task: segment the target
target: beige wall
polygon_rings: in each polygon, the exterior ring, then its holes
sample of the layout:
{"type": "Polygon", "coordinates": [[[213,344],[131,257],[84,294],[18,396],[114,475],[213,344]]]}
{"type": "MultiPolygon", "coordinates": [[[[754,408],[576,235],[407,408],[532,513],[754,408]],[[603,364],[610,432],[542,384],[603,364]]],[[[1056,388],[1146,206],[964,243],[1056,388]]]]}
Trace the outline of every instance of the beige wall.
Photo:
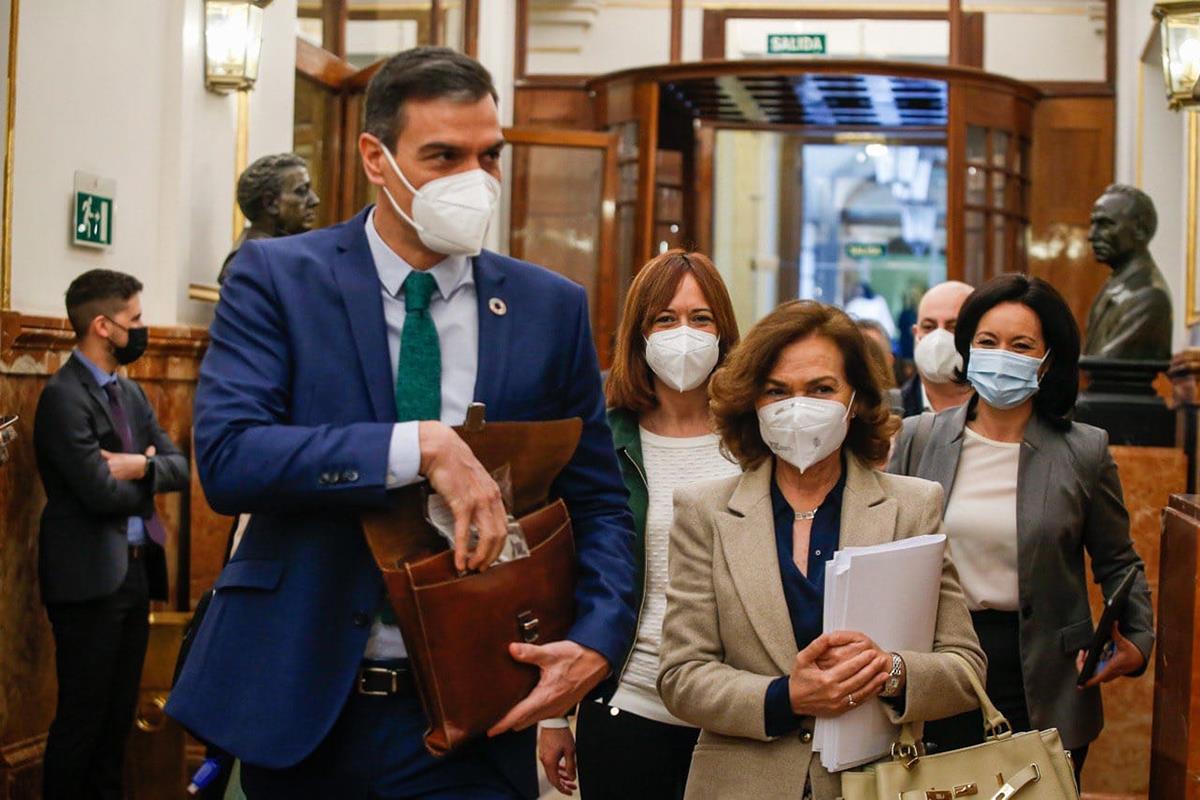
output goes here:
{"type": "MultiPolygon", "coordinates": [[[[62,296],[68,282],[81,271],[102,266],[136,274],[146,285],[143,301],[146,319],[153,324],[206,323],[212,308],[186,300],[186,285],[193,280],[213,280],[232,239],[236,99],[207,92],[203,85],[203,3],[197,2],[26,0],[21,5],[13,182],[12,307],[23,312],[63,315],[62,296]],[[113,247],[104,252],[77,248],[68,243],[74,171],[79,169],[117,180],[113,247]]],[[[277,0],[265,12],[264,50],[259,85],[252,96],[249,157],[291,149],[295,0],[277,0]]]]}

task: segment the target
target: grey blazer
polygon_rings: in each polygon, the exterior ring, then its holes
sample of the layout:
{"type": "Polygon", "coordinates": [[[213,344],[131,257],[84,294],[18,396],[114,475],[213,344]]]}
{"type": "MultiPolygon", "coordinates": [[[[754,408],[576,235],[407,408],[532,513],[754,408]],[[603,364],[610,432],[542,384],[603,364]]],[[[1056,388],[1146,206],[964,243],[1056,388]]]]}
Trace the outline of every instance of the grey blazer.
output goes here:
{"type": "MultiPolygon", "coordinates": [[[[1104,725],[1100,689],[1076,690],[1076,653],[1089,645],[1094,629],[1089,605],[1083,553],[1090,555],[1094,578],[1108,597],[1131,566],[1142,570],[1121,625],[1123,632],[1149,660],[1154,640],[1152,603],[1142,561],[1133,548],[1117,468],[1108,451],[1108,436],[1105,430],[1075,422],[1065,432],[1052,428],[1035,414],[1028,424],[1020,452],[1017,483],[1018,571],[1022,671],[1031,723],[1036,729],[1059,728],[1065,748],[1079,748],[1096,738],[1104,725]]],[[[920,453],[913,453],[913,439],[922,417],[905,419],[888,471],[936,481],[942,485],[947,503],[955,482],[968,410],[967,405],[937,413],[920,453]]]]}

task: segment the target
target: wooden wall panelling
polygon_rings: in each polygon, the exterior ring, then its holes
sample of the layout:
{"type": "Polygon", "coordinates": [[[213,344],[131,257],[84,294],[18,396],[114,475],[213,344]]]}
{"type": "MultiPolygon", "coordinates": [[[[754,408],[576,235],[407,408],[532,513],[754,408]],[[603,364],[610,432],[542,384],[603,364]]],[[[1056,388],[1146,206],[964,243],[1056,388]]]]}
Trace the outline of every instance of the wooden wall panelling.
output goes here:
{"type": "MultiPolygon", "coordinates": [[[[6,646],[0,647],[0,792],[7,784],[12,797],[37,797],[40,790],[40,764],[44,738],[55,709],[54,648],[49,626],[40,598],[37,576],[37,540],[41,513],[45,500],[34,457],[33,426],[36,404],[47,379],[68,359],[75,340],[66,319],[23,315],[12,310],[0,314],[0,410],[20,415],[17,440],[9,445],[11,460],[0,468],[0,616],[0,626],[6,646]]],[[[148,353],[127,371],[143,387],[164,429],[186,454],[191,452],[192,407],[200,359],[208,340],[204,329],[180,327],[151,327],[148,353]]],[[[180,531],[185,518],[185,499],[180,493],[158,497],[158,509],[168,531],[167,552],[172,586],[179,584],[180,531]]],[[[207,535],[202,523],[192,525],[193,534],[207,535]]]]}
{"type": "Polygon", "coordinates": [[[1054,97],[1044,99],[1035,110],[1031,156],[1030,230],[1029,265],[1031,273],[1049,281],[1065,296],[1084,334],[1088,310],[1098,290],[1109,274],[1108,268],[1096,262],[1087,239],[1092,204],[1114,177],[1115,101],[1110,97],[1054,97]]]}
{"type": "Polygon", "coordinates": [[[548,86],[541,83],[516,87],[514,98],[514,127],[538,127],[580,130],[592,130],[596,128],[595,106],[592,94],[584,85],[548,86]]]}

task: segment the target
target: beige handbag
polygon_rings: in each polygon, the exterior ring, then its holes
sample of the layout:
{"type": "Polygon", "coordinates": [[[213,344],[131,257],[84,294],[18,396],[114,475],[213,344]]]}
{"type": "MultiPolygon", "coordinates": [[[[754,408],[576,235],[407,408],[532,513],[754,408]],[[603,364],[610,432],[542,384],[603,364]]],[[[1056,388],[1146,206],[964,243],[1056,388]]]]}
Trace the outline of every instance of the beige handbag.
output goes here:
{"type": "Polygon", "coordinates": [[[978,699],[984,718],[985,742],[976,746],[925,756],[913,725],[905,725],[892,749],[892,757],[860,770],[842,773],[843,800],[957,800],[962,797],[984,800],[1079,800],[1070,754],[1063,748],[1057,729],[1013,734],[1007,720],[991,702],[974,671],[960,658],[978,699]]]}

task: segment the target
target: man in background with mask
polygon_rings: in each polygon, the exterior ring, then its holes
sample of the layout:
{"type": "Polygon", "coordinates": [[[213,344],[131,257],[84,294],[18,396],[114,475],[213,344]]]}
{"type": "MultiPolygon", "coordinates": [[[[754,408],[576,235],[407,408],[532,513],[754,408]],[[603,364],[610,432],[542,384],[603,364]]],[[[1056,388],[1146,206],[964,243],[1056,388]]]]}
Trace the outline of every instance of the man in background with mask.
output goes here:
{"type": "Polygon", "coordinates": [[[149,598],[166,600],[165,530],[155,511],[154,494],[183,490],[189,481],[189,462],[161,428],[141,387],[116,371],[138,359],[148,346],[140,301],[141,283],[133,276],[109,270],[91,270],[74,279],[66,293],[66,310],[78,342],[69,359],[48,381],[40,397],[34,423],[34,442],[38,467],[46,495],[39,536],[39,585],[54,635],[58,690],[56,714],[46,742],[43,796],[49,800],[82,798],[121,799],[124,746],[132,726],[149,632],[149,598]]]}
{"type": "Polygon", "coordinates": [[[925,293],[918,306],[918,318],[912,329],[915,340],[914,357],[917,373],[900,389],[905,417],[916,416],[925,411],[937,412],[963,404],[972,395],[971,387],[954,382],[955,372],[961,365],[961,359],[955,347],[954,332],[959,311],[963,303],[973,290],[970,285],[957,281],[948,281],[936,285],[925,293]]]}
{"type": "Polygon", "coordinates": [[[196,395],[196,459],[207,498],[218,512],[254,514],[239,548],[223,572],[166,710],[198,736],[242,760],[242,789],[250,797],[495,798],[536,797],[535,722],[569,710],[612,669],[627,650],[635,628],[632,521],[606,418],[584,289],[544,269],[481,249],[500,190],[502,135],[491,77],[476,61],[445,48],[416,48],[387,61],[369,83],[359,155],[378,202],[340,225],[292,237],[247,242],[228,269],[196,395]],[[565,499],[572,519],[576,551],[576,619],[565,640],[544,645],[511,645],[510,655],[541,670],[538,686],[481,740],[437,759],[427,753],[421,739],[426,727],[399,630],[391,617],[381,576],[362,536],[358,514],[385,504],[388,490],[424,480],[449,503],[458,526],[457,568],[487,570],[506,540],[505,512],[497,485],[450,426],[462,423],[472,401],[486,404],[488,420],[584,419],[581,443],[551,491],[565,499]],[[478,529],[478,544],[467,548],[467,524],[478,529]]]}

